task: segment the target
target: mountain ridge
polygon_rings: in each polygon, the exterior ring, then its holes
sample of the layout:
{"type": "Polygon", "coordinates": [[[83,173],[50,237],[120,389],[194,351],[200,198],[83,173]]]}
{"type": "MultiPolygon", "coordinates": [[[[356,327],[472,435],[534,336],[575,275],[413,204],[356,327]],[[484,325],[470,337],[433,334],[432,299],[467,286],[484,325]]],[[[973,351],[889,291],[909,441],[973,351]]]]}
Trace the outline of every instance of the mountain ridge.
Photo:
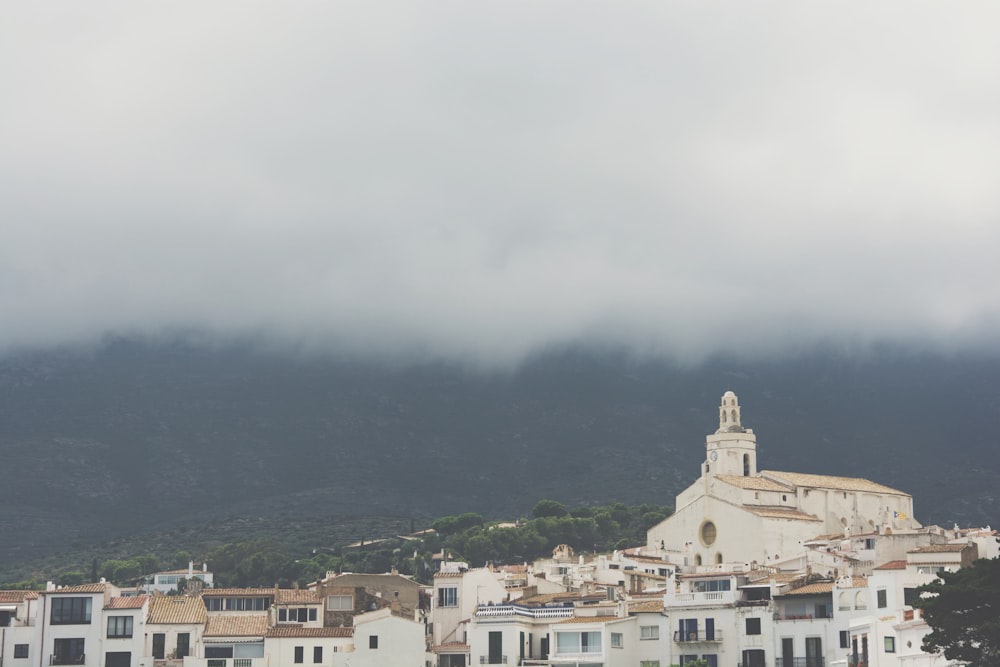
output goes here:
{"type": "Polygon", "coordinates": [[[668,504],[699,475],[705,435],[715,430],[720,395],[730,388],[740,397],[744,424],[757,433],[760,468],[863,477],[913,494],[917,519],[925,523],[996,524],[1000,516],[993,490],[1000,479],[1000,458],[991,428],[1000,400],[994,381],[1000,374],[1000,360],[985,356],[951,356],[891,351],[864,358],[823,352],[787,361],[750,362],[716,359],[691,367],[584,349],[550,351],[508,371],[489,373],[439,361],[393,366],[323,357],[294,356],[242,346],[157,345],[124,340],[87,351],[43,351],[7,356],[0,365],[0,530],[19,539],[0,547],[0,564],[88,539],[229,515],[315,514],[426,516],[472,511],[498,517],[525,515],[540,497],[580,506],[614,501],[668,504]]]}

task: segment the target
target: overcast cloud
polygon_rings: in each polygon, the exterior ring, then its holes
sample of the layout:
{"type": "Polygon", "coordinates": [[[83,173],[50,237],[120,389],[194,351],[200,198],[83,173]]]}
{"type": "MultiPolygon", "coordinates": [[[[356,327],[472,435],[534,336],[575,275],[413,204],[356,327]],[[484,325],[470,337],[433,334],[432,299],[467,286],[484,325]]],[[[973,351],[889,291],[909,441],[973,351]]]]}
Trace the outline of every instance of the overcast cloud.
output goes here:
{"type": "Polygon", "coordinates": [[[188,328],[222,334],[273,333],[291,341],[397,354],[409,350],[466,359],[509,361],[546,345],[580,341],[625,344],[640,352],[691,359],[716,351],[770,353],[826,342],[890,341],[955,349],[1000,347],[1000,39],[1000,5],[995,3],[603,2],[365,2],[7,3],[0,26],[0,347],[89,341],[110,332],[151,334],[188,328]]]}

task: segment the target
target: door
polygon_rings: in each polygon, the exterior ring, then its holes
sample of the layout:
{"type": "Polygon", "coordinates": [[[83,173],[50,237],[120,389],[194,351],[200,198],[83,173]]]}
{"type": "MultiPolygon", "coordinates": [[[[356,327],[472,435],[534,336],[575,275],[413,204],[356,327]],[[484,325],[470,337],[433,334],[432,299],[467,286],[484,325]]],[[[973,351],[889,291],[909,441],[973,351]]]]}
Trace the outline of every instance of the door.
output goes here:
{"type": "Polygon", "coordinates": [[[787,638],[782,638],[781,655],[782,653],[782,663],[783,667],[794,667],[794,655],[793,638],[785,637],[787,638]]]}
{"type": "Polygon", "coordinates": [[[488,658],[489,664],[502,664],[502,656],[503,652],[502,647],[502,632],[496,631],[490,631],[488,639],[488,658]]]}
{"type": "Polygon", "coordinates": [[[549,636],[547,635],[540,639],[540,659],[545,661],[548,657],[549,653],[549,636]]]}
{"type": "Polygon", "coordinates": [[[806,667],[823,667],[822,652],[822,641],[821,637],[809,637],[805,639],[806,657],[806,667]]]}
{"type": "Polygon", "coordinates": [[[714,618],[705,618],[705,640],[710,641],[714,641],[715,637],[714,628],[714,618]]]}

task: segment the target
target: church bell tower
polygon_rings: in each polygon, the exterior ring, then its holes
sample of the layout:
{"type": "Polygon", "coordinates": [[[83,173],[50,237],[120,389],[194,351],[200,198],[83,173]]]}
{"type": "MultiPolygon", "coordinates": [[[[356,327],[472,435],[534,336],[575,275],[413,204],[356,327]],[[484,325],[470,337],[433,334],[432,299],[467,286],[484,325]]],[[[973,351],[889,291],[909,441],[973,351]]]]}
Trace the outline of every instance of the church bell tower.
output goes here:
{"type": "Polygon", "coordinates": [[[722,397],[719,409],[719,427],[714,434],[708,435],[706,441],[706,473],[711,474],[718,474],[744,476],[753,476],[757,475],[756,452],[756,441],[753,431],[742,426],[738,399],[734,392],[727,390],[722,397]]]}

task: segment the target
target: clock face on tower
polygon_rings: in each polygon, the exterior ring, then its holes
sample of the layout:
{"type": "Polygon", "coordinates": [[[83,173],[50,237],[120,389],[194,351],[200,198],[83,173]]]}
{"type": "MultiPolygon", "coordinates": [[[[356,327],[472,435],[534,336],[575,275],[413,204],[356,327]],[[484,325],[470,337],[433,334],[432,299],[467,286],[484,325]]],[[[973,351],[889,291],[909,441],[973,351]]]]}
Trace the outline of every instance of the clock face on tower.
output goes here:
{"type": "Polygon", "coordinates": [[[716,451],[712,451],[709,458],[713,462],[715,462],[718,458],[718,452],[716,451]]]}

